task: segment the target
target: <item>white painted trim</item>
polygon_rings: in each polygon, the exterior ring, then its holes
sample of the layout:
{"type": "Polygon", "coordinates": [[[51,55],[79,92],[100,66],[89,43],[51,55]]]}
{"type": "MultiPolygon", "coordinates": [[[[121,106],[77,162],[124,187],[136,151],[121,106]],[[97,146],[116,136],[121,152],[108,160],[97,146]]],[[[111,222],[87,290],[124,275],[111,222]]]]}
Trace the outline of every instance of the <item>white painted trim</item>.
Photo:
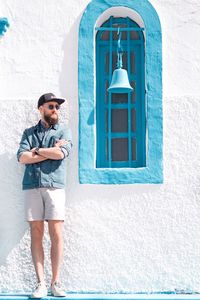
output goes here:
{"type": "Polygon", "coordinates": [[[135,11],[134,10],[127,7],[121,6],[117,7],[111,7],[103,12],[97,20],[96,25],[96,27],[101,27],[102,24],[112,16],[118,18],[116,17],[121,17],[125,18],[128,17],[134,21],[141,27],[145,27],[144,24],[144,23],[140,15],[135,11]]]}

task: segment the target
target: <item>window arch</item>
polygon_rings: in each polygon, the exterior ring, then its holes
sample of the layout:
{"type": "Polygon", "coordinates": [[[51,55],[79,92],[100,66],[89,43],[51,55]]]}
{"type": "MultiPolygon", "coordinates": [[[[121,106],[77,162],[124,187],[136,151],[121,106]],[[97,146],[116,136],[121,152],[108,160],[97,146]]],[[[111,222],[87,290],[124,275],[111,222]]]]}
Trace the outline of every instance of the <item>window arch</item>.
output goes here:
{"type": "Polygon", "coordinates": [[[116,168],[129,167],[145,167],[146,147],[145,141],[146,137],[145,122],[145,90],[144,75],[145,71],[144,62],[144,36],[139,25],[128,17],[124,18],[115,18],[111,16],[99,29],[96,36],[96,120],[97,136],[96,140],[97,144],[96,167],[116,168]],[[124,31],[121,31],[121,44],[123,52],[123,68],[127,70],[130,83],[133,88],[133,92],[124,94],[110,93],[107,90],[110,84],[112,75],[117,63],[117,51],[118,29],[124,28],[124,31]],[[116,29],[116,31],[109,31],[109,29],[116,29]],[[126,27],[129,30],[125,31],[126,27]]]}
{"type": "MultiPolygon", "coordinates": [[[[163,183],[163,138],[162,115],[162,49],[161,28],[159,18],[155,10],[148,0],[135,1],[129,0],[109,0],[105,1],[97,0],[92,0],[84,11],[79,28],[79,59],[78,63],[79,69],[78,82],[79,90],[78,92],[79,102],[79,183],[109,184],[157,183],[163,183]],[[96,124],[97,126],[96,105],[98,106],[98,100],[96,96],[96,73],[95,38],[97,21],[110,10],[118,8],[118,13],[109,15],[104,21],[113,15],[117,17],[127,17],[120,13],[127,9],[139,16],[142,21],[145,32],[145,89],[146,140],[145,144],[146,150],[146,156],[144,166],[130,166],[126,167],[114,166],[109,167],[105,166],[99,167],[96,164],[98,150],[96,124]]],[[[138,25],[137,19],[130,18],[134,22],[138,25]]],[[[101,21],[100,25],[105,23],[101,21]]]]}

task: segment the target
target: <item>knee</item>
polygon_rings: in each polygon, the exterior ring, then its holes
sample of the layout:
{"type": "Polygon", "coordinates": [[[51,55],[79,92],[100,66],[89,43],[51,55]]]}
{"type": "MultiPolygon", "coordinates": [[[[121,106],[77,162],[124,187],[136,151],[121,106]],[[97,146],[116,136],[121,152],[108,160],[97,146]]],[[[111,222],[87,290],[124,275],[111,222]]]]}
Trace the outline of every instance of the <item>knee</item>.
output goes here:
{"type": "Polygon", "coordinates": [[[62,236],[61,232],[60,232],[56,230],[52,232],[51,231],[50,238],[52,243],[54,244],[58,244],[62,242],[62,236]]]}
{"type": "Polygon", "coordinates": [[[57,243],[61,243],[62,241],[62,223],[60,222],[55,222],[57,221],[49,223],[49,232],[50,238],[52,243],[56,244],[57,243]]]}
{"type": "Polygon", "coordinates": [[[43,227],[39,225],[39,227],[37,224],[33,224],[35,225],[31,226],[31,238],[32,242],[37,243],[41,243],[42,241],[44,232],[43,227]]]}

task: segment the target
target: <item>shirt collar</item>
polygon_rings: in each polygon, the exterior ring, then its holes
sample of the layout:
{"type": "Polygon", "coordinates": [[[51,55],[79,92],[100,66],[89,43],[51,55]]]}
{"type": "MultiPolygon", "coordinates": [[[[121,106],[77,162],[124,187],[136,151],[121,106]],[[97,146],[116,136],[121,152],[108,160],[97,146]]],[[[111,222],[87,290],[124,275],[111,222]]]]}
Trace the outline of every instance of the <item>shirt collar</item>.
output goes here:
{"type": "MultiPolygon", "coordinates": [[[[35,130],[42,130],[46,129],[42,122],[42,120],[40,120],[35,127],[35,130]]],[[[58,124],[54,124],[56,125],[53,125],[47,129],[53,129],[56,130],[57,130],[59,125],[58,124]]]]}

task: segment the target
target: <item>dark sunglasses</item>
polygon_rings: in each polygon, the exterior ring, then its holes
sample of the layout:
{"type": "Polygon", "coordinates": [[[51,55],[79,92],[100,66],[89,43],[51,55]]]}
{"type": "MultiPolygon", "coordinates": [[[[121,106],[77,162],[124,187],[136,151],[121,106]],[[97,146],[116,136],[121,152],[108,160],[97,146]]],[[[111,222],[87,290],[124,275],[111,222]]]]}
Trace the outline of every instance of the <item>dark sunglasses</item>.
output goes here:
{"type": "Polygon", "coordinates": [[[48,104],[48,109],[51,110],[55,109],[58,110],[60,109],[60,105],[56,104],[58,105],[54,105],[50,104],[49,106],[48,104]]]}

